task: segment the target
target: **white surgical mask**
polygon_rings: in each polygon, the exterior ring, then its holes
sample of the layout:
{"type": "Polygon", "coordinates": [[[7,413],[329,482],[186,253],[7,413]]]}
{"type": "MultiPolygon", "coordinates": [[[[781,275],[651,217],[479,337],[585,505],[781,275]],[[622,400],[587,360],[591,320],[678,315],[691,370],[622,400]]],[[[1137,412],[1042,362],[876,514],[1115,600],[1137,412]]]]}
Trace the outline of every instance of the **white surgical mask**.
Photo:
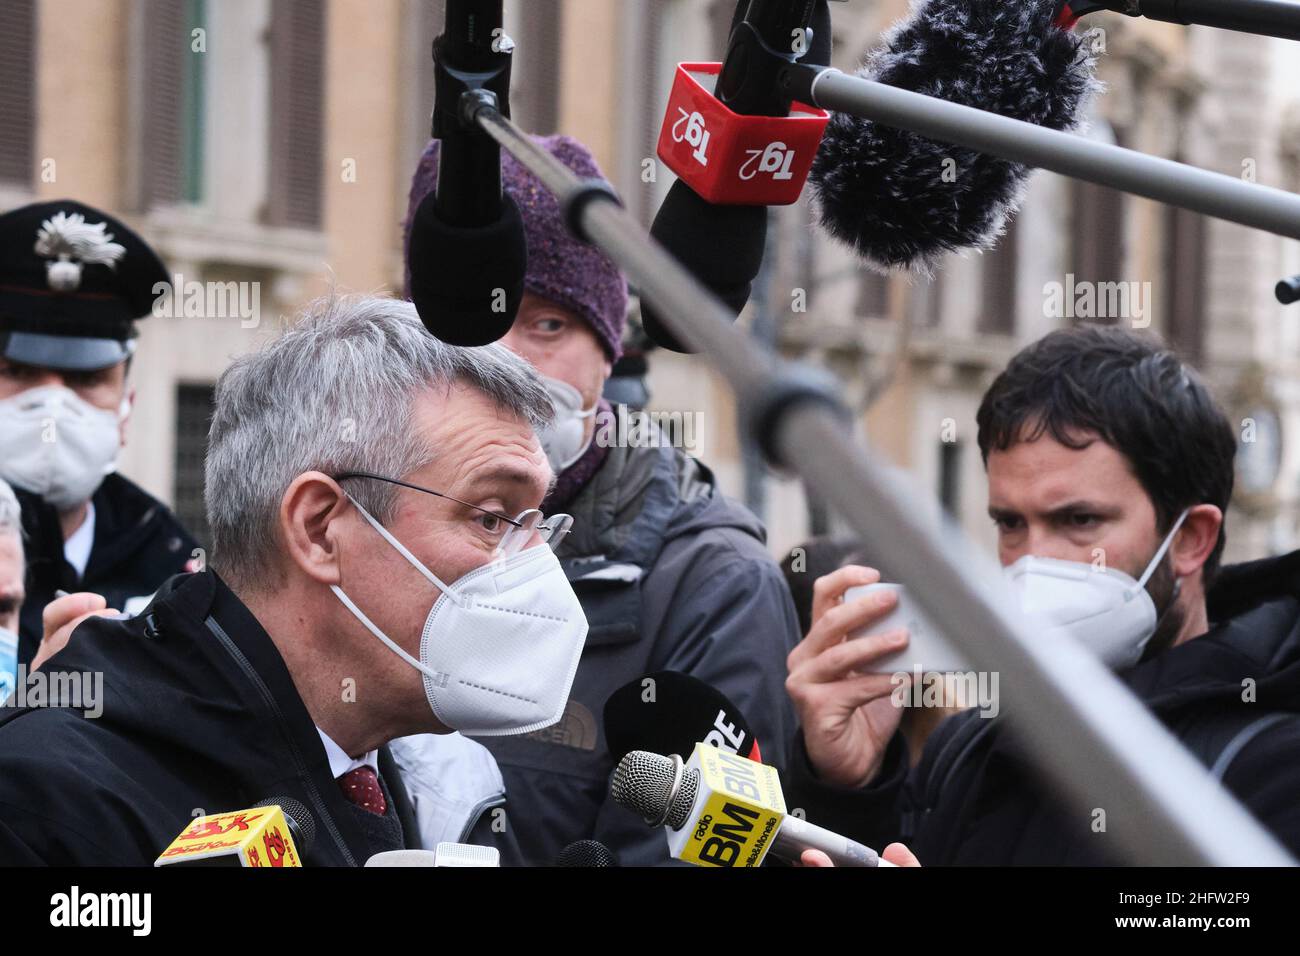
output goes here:
{"type": "Polygon", "coordinates": [[[117,411],[98,409],[64,386],[46,385],[24,391],[0,402],[0,479],[34,494],[61,511],[69,511],[89,500],[107,475],[115,471],[120,442],[120,425],[130,405],[126,399],[117,411]]]}
{"type": "Polygon", "coordinates": [[[582,409],[582,395],[575,387],[564,381],[542,376],[543,382],[548,391],[555,409],[555,420],[538,434],[539,439],[555,474],[560,474],[582,457],[590,444],[590,439],[586,435],[586,420],[595,415],[599,403],[586,410],[582,409]]]}
{"type": "Polygon", "coordinates": [[[1023,614],[1030,620],[1034,635],[1050,639],[1064,635],[1083,643],[1115,671],[1136,665],[1157,627],[1158,613],[1145,585],[1162,560],[1188,513],[1183,511],[1138,580],[1114,568],[1098,568],[1092,564],[1026,555],[1004,569],[1023,614]]]}
{"type": "Polygon", "coordinates": [[[9,698],[16,688],[18,667],[17,660],[19,639],[16,633],[0,626],[0,705],[9,698]]]}
{"type": "Polygon", "coordinates": [[[586,616],[550,545],[543,543],[475,569],[448,587],[354,500],[350,499],[364,518],[428,580],[442,592],[427,616],[421,637],[418,661],[377,627],[337,585],[330,589],[367,629],[424,676],[425,697],[440,723],[469,736],[495,736],[527,733],[555,724],[563,714],[588,631],[586,616]]]}

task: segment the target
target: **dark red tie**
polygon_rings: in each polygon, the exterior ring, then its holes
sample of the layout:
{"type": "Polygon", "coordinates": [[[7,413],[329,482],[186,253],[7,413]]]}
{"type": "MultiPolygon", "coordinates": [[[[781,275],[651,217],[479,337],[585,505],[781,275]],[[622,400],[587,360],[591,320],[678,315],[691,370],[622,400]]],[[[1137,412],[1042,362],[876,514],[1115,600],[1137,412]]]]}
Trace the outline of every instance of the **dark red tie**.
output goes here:
{"type": "Polygon", "coordinates": [[[386,801],[375,770],[368,766],[362,766],[352,770],[336,779],[344,795],[349,801],[374,814],[382,816],[386,813],[386,801]]]}

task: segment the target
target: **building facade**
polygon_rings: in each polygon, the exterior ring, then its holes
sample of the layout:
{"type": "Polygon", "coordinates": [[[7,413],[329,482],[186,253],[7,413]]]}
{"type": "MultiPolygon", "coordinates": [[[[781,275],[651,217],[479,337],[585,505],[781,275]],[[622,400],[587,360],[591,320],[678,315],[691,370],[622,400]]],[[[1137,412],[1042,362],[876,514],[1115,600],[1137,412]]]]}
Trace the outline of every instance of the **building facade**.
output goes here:
{"type": "MultiPolygon", "coordinates": [[[[180,284],[170,312],[144,322],[133,379],[137,400],[122,468],[202,533],[202,459],[212,385],[232,356],[252,348],[306,301],[330,289],[402,290],[401,228],[410,176],[427,137],[433,85],[428,48],[441,22],[441,3],[394,0],[6,0],[0,7],[0,209],[43,198],[73,197],[122,215],[158,247],[180,284]]],[[[1300,536],[1300,306],[1282,307],[1272,297],[1274,282],[1300,271],[1298,244],[1040,172],[1033,177],[1024,209],[992,252],[950,257],[932,278],[877,275],[819,233],[807,202],[773,212],[772,251],[757,296],[741,320],[787,354],[834,370],[875,452],[907,471],[929,507],[945,507],[976,540],[993,543],[973,420],[982,390],[1021,345],[1078,317],[1063,313],[1053,292],[1080,283],[1126,283],[1134,292],[1121,314],[1096,317],[1151,328],[1204,370],[1242,429],[1241,493],[1229,521],[1229,558],[1290,549],[1300,536]]],[[[508,31],[518,44],[512,100],[516,120],[535,133],[565,132],[587,143],[636,215],[648,224],[672,179],[653,153],[676,62],[720,59],[735,2],[722,0],[507,0],[508,31]]],[[[1110,17],[1097,18],[1095,42],[1106,93],[1094,102],[1086,135],[1290,190],[1300,189],[1300,66],[1282,41],[1110,17]]],[[[702,357],[651,355],[651,408],[694,416],[694,451],[765,519],[775,554],[839,525],[792,477],[768,474],[739,435],[731,393],[702,357]]],[[[906,0],[855,0],[835,5],[837,65],[849,70],[907,8],[906,0]]]]}

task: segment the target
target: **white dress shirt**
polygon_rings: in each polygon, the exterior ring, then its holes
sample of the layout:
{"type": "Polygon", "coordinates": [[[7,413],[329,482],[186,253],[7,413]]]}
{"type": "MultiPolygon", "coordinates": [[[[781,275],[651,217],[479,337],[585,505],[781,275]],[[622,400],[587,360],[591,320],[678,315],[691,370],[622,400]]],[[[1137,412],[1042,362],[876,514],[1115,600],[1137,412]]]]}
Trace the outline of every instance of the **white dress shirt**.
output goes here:
{"type": "Polygon", "coordinates": [[[93,546],[95,521],[95,511],[93,502],[88,502],[86,515],[82,523],[64,542],[64,552],[65,558],[75,569],[79,578],[83,578],[93,546]]]}
{"type": "Polygon", "coordinates": [[[377,772],[377,750],[373,750],[356,759],[352,758],[321,729],[317,728],[328,759],[332,775],[336,780],[351,771],[366,765],[377,772]]]}

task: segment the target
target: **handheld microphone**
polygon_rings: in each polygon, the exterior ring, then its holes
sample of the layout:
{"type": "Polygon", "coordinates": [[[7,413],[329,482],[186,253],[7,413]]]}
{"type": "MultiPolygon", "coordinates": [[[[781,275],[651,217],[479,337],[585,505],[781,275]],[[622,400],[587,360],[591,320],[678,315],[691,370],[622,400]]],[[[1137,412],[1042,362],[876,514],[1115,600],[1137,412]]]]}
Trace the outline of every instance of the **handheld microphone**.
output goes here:
{"type": "Polygon", "coordinates": [[[491,868],[500,866],[500,853],[496,848],[476,845],[441,842],[434,851],[410,849],[381,852],[370,857],[364,864],[365,868],[414,868],[433,867],[456,868],[491,868]]]}
{"type": "Polygon", "coordinates": [[[672,857],[697,865],[730,868],[759,867],[768,853],[786,862],[797,863],[806,849],[822,850],[837,867],[893,866],[870,848],[787,813],[776,770],[704,744],[697,744],[687,764],[676,754],[669,757],[644,751],[632,751],[620,761],[611,780],[611,794],[616,803],[642,817],[651,826],[665,826],[672,857]]]}
{"type": "MultiPolygon", "coordinates": [[[[884,270],[907,268],[929,273],[944,254],[961,248],[990,248],[1021,201],[1029,172],[1027,166],[845,114],[833,116],[810,172],[822,224],[833,237],[851,246],[865,260],[884,270]]],[[[1057,24],[1062,13],[1060,0],[923,0],[893,29],[858,74],[881,83],[1058,130],[1075,128],[1087,97],[1094,91],[1093,62],[1080,38],[1057,24]]]]}
{"type": "Polygon", "coordinates": [[[408,234],[408,293],[426,329],[441,341],[460,346],[482,346],[501,339],[511,328],[524,294],[527,254],[523,221],[516,203],[502,191],[499,144],[471,121],[466,106],[491,102],[506,118],[510,115],[508,99],[513,43],[504,33],[503,0],[447,0],[445,31],[433,43],[436,88],[431,135],[441,143],[436,189],[423,198],[411,221],[408,234]]]}
{"type": "MultiPolygon", "coordinates": [[[[830,64],[831,24],[827,0],[739,0],[727,50],[713,95],[722,108],[717,115],[787,117],[791,110],[792,98],[782,93],[778,78],[780,69],[793,61],[830,64]]],[[[681,177],[671,188],[650,230],[653,237],[738,315],[744,308],[762,264],[767,234],[767,204],[708,202],[681,177]]],[[[662,323],[649,303],[643,303],[643,330],[657,345],[678,352],[689,352],[662,323]]],[[[671,137],[671,129],[680,119],[671,100],[664,130],[671,137]]],[[[730,182],[732,189],[754,188],[763,182],[756,177],[747,188],[744,183],[730,182]]],[[[695,130],[700,140],[712,133],[702,127],[695,130]]],[[[782,154],[795,155],[783,147],[782,154]]]]}
{"type": "Polygon", "coordinates": [[[566,868],[606,868],[619,866],[617,856],[607,847],[598,841],[589,839],[576,841],[563,849],[557,858],[556,866],[566,868]]]}
{"type": "Polygon", "coordinates": [[[633,680],[610,695],[603,710],[605,737],[610,754],[617,760],[633,750],[643,750],[658,753],[689,753],[699,741],[762,762],[759,744],[740,709],[718,690],[689,674],[663,671],[633,680]]]}
{"type": "Polygon", "coordinates": [[[303,866],[302,859],[310,850],[315,834],[315,822],[305,805],[291,798],[277,797],[262,801],[250,809],[202,816],[194,820],[156,859],[154,866],[224,866],[298,868],[303,866]]]}

